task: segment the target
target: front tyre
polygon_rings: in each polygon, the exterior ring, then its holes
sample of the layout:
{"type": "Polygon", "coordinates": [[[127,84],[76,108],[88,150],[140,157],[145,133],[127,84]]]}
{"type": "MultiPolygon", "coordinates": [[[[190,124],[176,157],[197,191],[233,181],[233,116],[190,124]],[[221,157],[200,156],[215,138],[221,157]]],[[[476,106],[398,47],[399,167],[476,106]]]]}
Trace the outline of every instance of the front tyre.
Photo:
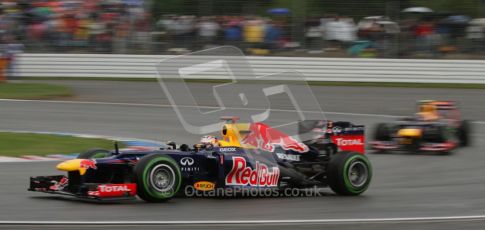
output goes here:
{"type": "Polygon", "coordinates": [[[465,147],[470,145],[470,125],[469,121],[465,120],[463,120],[460,125],[458,129],[458,135],[459,141],[461,146],[465,147]]]}
{"type": "Polygon", "coordinates": [[[389,125],[385,123],[380,123],[376,125],[376,126],[374,134],[374,139],[378,141],[391,141],[391,130],[389,125]]]}
{"type": "Polygon", "coordinates": [[[140,159],[134,168],[135,178],[137,186],[137,195],[142,199],[148,202],[162,202],[170,199],[178,193],[181,183],[181,174],[180,169],[176,162],[171,157],[160,154],[151,154],[140,159]]]}
{"type": "Polygon", "coordinates": [[[340,152],[333,156],[330,161],[327,168],[327,176],[328,184],[334,192],[340,195],[353,196],[358,195],[366,191],[370,183],[372,176],[372,168],[367,156],[353,152],[340,152]]]}

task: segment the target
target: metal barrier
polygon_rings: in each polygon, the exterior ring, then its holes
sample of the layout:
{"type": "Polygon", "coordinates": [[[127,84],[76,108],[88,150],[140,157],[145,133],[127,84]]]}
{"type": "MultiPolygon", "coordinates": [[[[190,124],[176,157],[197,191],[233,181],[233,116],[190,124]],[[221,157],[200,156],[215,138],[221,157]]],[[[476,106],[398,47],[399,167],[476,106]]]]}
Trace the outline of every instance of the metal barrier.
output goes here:
{"type": "MultiPolygon", "coordinates": [[[[434,83],[485,83],[485,61],[479,60],[432,60],[410,59],[371,59],[349,58],[314,58],[292,57],[246,57],[256,75],[265,75],[285,71],[296,71],[304,75],[307,81],[336,81],[359,82],[399,82],[434,83]]],[[[163,60],[174,56],[158,55],[113,55],[91,54],[20,54],[17,60],[17,75],[23,77],[62,77],[125,78],[155,78],[158,74],[156,66],[163,60]]],[[[186,77],[187,78],[220,79],[229,79],[228,72],[224,69],[214,69],[186,77]]],[[[191,56],[185,64],[194,64],[204,62],[205,56],[191,56]]],[[[162,73],[162,77],[172,77],[167,73],[162,73]]],[[[230,66],[238,69],[238,64],[230,66]]],[[[243,79],[249,76],[237,76],[243,79]]],[[[222,60],[231,57],[221,57],[222,60]]]]}

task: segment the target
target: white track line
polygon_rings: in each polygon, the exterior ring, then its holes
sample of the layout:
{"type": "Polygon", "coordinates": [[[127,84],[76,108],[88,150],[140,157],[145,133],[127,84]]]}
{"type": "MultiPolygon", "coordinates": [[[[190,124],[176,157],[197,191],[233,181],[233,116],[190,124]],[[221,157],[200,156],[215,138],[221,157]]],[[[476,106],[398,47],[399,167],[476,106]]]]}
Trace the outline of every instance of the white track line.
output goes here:
{"type": "Polygon", "coordinates": [[[419,217],[397,218],[363,218],[361,219],[357,218],[341,219],[314,219],[292,220],[222,220],[178,221],[0,221],[0,225],[195,225],[202,224],[217,225],[240,224],[244,225],[259,224],[309,224],[348,223],[384,223],[407,222],[435,222],[456,221],[485,220],[485,215],[476,215],[474,216],[460,216],[438,217],[419,217]]]}
{"type": "MultiPolygon", "coordinates": [[[[148,107],[173,107],[169,104],[157,104],[135,103],[129,103],[107,102],[83,101],[67,101],[45,100],[32,100],[10,99],[0,99],[0,102],[25,102],[46,103],[69,104],[83,104],[119,106],[125,106],[148,107]]],[[[378,117],[395,118],[399,118],[404,116],[391,115],[375,114],[359,113],[337,112],[323,112],[329,114],[341,115],[362,116],[378,117]]],[[[191,108],[214,109],[220,109],[220,107],[210,106],[204,106],[182,105],[177,105],[177,107],[186,108],[191,108]]],[[[265,111],[266,109],[255,108],[233,107],[225,107],[228,109],[242,110],[251,111],[265,111]]],[[[280,112],[295,112],[294,110],[282,109],[271,109],[271,111],[280,112]]],[[[308,113],[320,113],[320,111],[301,111],[308,113]]],[[[474,121],[474,123],[479,124],[485,124],[485,121],[474,121]]]]}
{"type": "MultiPolygon", "coordinates": [[[[44,100],[31,100],[9,99],[0,99],[0,102],[23,102],[46,103],[70,104],[80,104],[103,105],[127,106],[144,107],[172,107],[172,104],[157,104],[135,103],[130,103],[108,102],[82,101],[66,101],[44,100]]],[[[206,106],[196,105],[198,106],[190,105],[177,105],[177,107],[184,108],[188,108],[211,109],[220,109],[220,107],[212,106],[206,106]]],[[[259,111],[264,111],[267,109],[256,108],[234,107],[224,107],[227,109],[245,110],[254,111],[254,110],[259,111]]],[[[272,111],[283,112],[295,112],[294,110],[282,109],[271,109],[272,111]]],[[[357,115],[380,116],[389,116],[391,115],[366,114],[359,114],[357,115]]],[[[314,113],[318,113],[321,111],[302,111],[305,112],[314,113]]],[[[339,113],[344,114],[352,115],[352,113],[339,113]]],[[[333,113],[339,114],[337,111],[333,113]]],[[[396,116],[392,116],[390,117],[398,117],[396,116]]]]}
{"type": "MultiPolygon", "coordinates": [[[[66,101],[44,100],[31,100],[9,99],[0,99],[0,102],[23,102],[46,103],[69,104],[85,104],[98,105],[123,106],[146,107],[172,107],[172,104],[157,104],[135,103],[129,103],[107,102],[83,101],[66,101]]],[[[387,115],[373,114],[355,113],[333,112],[325,112],[323,113],[336,114],[346,115],[365,116],[390,117],[403,117],[401,116],[387,115]]],[[[184,108],[214,109],[220,109],[220,107],[212,106],[177,105],[177,107],[184,108]]],[[[257,108],[235,107],[225,107],[226,109],[230,109],[252,111],[266,111],[266,109],[257,108]]],[[[271,109],[271,111],[280,112],[295,112],[295,110],[283,109],[271,109]]],[[[314,113],[319,113],[322,111],[303,111],[301,112],[314,113]]]]}

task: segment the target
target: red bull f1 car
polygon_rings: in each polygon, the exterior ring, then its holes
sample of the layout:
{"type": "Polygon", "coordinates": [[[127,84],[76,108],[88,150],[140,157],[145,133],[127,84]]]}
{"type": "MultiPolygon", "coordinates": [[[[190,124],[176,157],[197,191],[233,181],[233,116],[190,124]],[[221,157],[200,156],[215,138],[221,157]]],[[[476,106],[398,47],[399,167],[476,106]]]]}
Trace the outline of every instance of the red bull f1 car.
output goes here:
{"type": "Polygon", "coordinates": [[[427,100],[418,102],[418,111],[414,117],[407,117],[391,123],[381,123],[377,125],[374,136],[375,141],[371,142],[372,149],[381,152],[399,150],[411,152],[430,152],[447,153],[460,146],[466,146],[470,144],[470,125],[468,120],[462,120],[460,112],[455,102],[449,101],[439,101],[427,100]]]}
{"type": "Polygon", "coordinates": [[[368,188],[372,175],[371,165],[364,153],[364,127],[355,125],[349,122],[307,121],[300,123],[300,131],[309,132],[314,137],[310,140],[301,142],[263,123],[236,123],[236,118],[226,118],[227,122],[221,130],[222,139],[212,144],[202,146],[198,144],[191,147],[184,144],[178,146],[170,142],[166,148],[154,150],[120,151],[116,146],[114,151],[94,150],[80,154],[77,159],[65,161],[57,165],[57,169],[67,171],[67,175],[30,177],[30,191],[67,195],[83,199],[98,200],[107,200],[133,198],[138,197],[148,202],[161,202],[183,193],[188,186],[200,191],[211,191],[216,189],[243,188],[260,190],[271,189],[329,187],[336,193],[342,195],[359,195],[368,188]]]}

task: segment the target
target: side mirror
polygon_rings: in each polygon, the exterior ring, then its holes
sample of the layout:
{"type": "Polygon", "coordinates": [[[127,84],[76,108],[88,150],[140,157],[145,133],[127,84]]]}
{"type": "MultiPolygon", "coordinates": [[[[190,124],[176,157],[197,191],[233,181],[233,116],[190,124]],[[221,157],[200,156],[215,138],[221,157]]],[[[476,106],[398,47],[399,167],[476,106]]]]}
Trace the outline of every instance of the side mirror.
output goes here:
{"type": "Polygon", "coordinates": [[[169,145],[171,149],[175,150],[176,148],[176,143],[172,141],[171,141],[167,143],[168,147],[169,145]]]}
{"type": "Polygon", "coordinates": [[[119,150],[119,146],[117,141],[115,141],[114,144],[115,151],[115,155],[118,155],[120,153],[119,150]]]}
{"type": "Polygon", "coordinates": [[[189,151],[189,146],[187,144],[183,144],[180,146],[180,150],[185,152],[189,151]]]}

